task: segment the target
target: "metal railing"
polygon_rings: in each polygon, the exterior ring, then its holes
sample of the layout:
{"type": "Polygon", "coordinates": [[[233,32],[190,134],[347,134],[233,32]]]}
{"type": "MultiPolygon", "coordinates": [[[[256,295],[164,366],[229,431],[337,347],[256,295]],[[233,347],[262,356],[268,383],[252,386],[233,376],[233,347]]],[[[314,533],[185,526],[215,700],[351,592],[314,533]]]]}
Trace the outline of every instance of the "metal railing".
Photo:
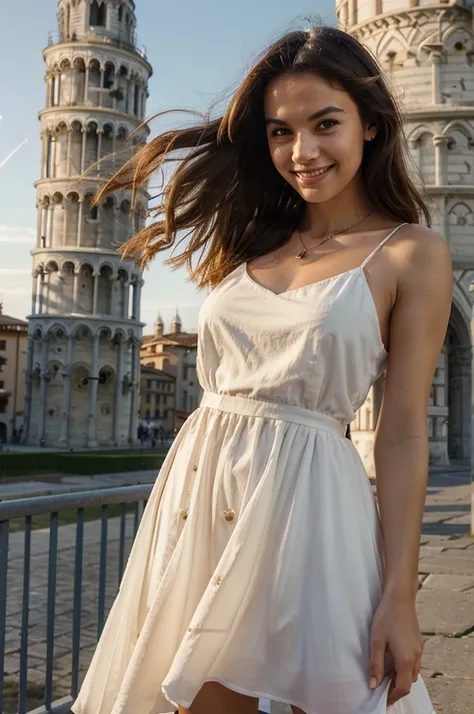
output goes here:
{"type": "Polygon", "coordinates": [[[30,635],[33,625],[31,621],[32,605],[40,627],[42,617],[46,628],[43,644],[45,650],[44,671],[43,703],[31,710],[30,714],[66,714],[77,695],[80,683],[81,636],[89,635],[89,649],[94,647],[102,631],[106,616],[106,597],[115,598],[124,570],[127,548],[133,543],[146,502],[153,485],[133,486],[5,501],[0,503],[0,659],[3,675],[0,679],[0,712],[6,713],[4,700],[6,633],[19,634],[19,670],[17,676],[17,714],[26,714],[29,682],[30,635]],[[72,609],[67,610],[67,624],[60,636],[63,648],[65,639],[71,642],[68,654],[71,659],[70,678],[67,687],[70,693],[55,700],[55,641],[56,607],[61,588],[72,573],[72,609]],[[98,577],[96,582],[90,583],[96,596],[97,611],[94,616],[94,634],[84,632],[82,626],[84,579],[85,564],[89,567],[90,553],[84,552],[85,538],[85,526],[93,526],[94,547],[98,550],[98,577]],[[61,558],[61,562],[70,572],[65,576],[57,566],[62,534],[68,537],[75,557],[69,559],[69,548],[61,558]],[[31,592],[32,576],[37,580],[43,577],[47,597],[41,601],[38,592],[31,592]],[[114,558],[109,558],[110,528],[111,523],[116,534],[114,558]],[[61,513],[75,511],[75,522],[61,526],[61,513]],[[36,531],[39,516],[49,518],[49,534],[43,530],[36,531]],[[36,532],[42,537],[43,553],[32,552],[36,532]],[[91,507],[100,507],[99,520],[89,511],[91,507]],[[10,534],[12,522],[17,532],[10,534]],[[109,583],[112,572],[114,587],[109,583]],[[36,568],[31,567],[34,558],[36,568]],[[113,506],[115,514],[109,512],[113,506]]]}
{"type": "Polygon", "coordinates": [[[88,32],[79,34],[75,33],[67,36],[56,31],[48,33],[48,47],[54,44],[78,42],[85,42],[116,47],[117,48],[132,52],[147,61],[147,50],[145,46],[140,46],[134,42],[121,38],[110,37],[92,29],[88,32]]]}

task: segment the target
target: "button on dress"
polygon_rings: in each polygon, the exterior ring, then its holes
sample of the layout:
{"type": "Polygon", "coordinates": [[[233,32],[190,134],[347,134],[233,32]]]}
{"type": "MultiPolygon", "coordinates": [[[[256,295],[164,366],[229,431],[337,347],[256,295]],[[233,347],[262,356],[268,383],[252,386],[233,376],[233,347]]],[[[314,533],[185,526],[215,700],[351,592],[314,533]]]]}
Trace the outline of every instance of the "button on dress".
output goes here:
{"type": "Polygon", "coordinates": [[[387,355],[382,342],[376,307],[363,269],[374,254],[393,234],[392,230],[360,266],[325,280],[276,294],[252,280],[244,263],[231,273],[208,295],[200,311],[197,372],[204,394],[201,404],[184,423],[165,459],[147,505],[118,593],[73,711],[77,714],[166,714],[191,703],[204,683],[213,680],[244,694],[293,705],[310,714],[435,714],[421,676],[408,695],[387,709],[388,678],[375,690],[369,689],[370,627],[383,590],[383,552],[380,520],[367,475],[356,448],[343,434],[386,366],[387,355]]]}

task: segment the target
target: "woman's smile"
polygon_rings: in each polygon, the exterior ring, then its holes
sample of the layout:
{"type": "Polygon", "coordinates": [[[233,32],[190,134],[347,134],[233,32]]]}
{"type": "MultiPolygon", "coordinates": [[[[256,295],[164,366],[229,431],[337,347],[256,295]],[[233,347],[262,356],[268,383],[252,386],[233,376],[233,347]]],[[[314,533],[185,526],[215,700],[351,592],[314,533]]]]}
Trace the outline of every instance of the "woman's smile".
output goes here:
{"type": "Polygon", "coordinates": [[[311,171],[293,171],[298,181],[302,186],[306,187],[318,184],[320,182],[324,179],[335,165],[333,164],[328,166],[318,169],[311,171]]]}

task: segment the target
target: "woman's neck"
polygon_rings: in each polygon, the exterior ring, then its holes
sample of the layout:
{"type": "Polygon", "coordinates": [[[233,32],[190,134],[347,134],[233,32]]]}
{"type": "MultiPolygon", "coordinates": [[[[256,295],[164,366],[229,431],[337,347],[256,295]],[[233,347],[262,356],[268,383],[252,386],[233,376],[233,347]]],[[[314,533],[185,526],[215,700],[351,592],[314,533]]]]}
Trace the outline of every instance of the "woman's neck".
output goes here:
{"type": "Polygon", "coordinates": [[[340,232],[359,221],[369,214],[373,208],[362,190],[352,182],[349,186],[332,199],[323,203],[308,203],[305,217],[302,227],[303,231],[317,238],[340,232]]]}

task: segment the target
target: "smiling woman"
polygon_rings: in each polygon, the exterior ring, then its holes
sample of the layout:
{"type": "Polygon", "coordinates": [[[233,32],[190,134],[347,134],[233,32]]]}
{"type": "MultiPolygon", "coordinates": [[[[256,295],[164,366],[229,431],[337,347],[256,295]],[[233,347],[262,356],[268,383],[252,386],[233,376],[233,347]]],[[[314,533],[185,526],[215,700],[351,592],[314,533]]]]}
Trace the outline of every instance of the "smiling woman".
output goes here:
{"type": "Polygon", "coordinates": [[[364,139],[371,142],[375,137],[375,127],[364,129],[359,118],[357,107],[347,93],[333,89],[325,80],[308,73],[299,77],[285,76],[274,80],[268,87],[265,105],[267,116],[266,122],[270,152],[276,169],[297,190],[301,187],[304,200],[325,201],[330,195],[327,178],[331,170],[333,179],[337,176],[338,182],[333,188],[333,192],[340,193],[341,183],[350,184],[361,163],[364,139]],[[323,103],[337,94],[341,106],[329,105],[307,117],[304,113],[307,108],[307,96],[318,96],[318,101],[323,103]],[[272,114],[285,115],[289,108],[291,116],[285,120],[272,118],[272,114]],[[315,189],[318,193],[313,196],[303,189],[315,189]],[[353,151],[355,145],[361,147],[359,152],[353,151]],[[296,132],[297,140],[293,138],[296,132]]]}
{"type": "MultiPolygon", "coordinates": [[[[166,161],[177,162],[177,168],[161,195],[162,200],[150,214],[158,217],[165,214],[167,220],[152,222],[123,247],[124,255],[136,255],[144,266],[158,252],[172,247],[180,230],[191,230],[185,250],[166,261],[174,267],[190,263],[198,251],[206,249],[190,274],[200,287],[216,284],[241,262],[269,252],[285,244],[306,217],[306,201],[298,187],[316,184],[305,172],[296,173],[297,165],[282,175],[279,160],[284,147],[293,146],[290,136],[304,148],[310,131],[328,135],[343,164],[339,166],[336,186],[354,176],[362,180],[369,204],[394,221],[418,222],[421,215],[430,225],[430,215],[422,197],[411,181],[405,162],[406,150],[400,111],[372,57],[351,36],[331,28],[316,28],[308,33],[292,32],[268,50],[242,84],[232,99],[225,115],[182,130],[170,131],[153,139],[106,184],[98,199],[122,187],[137,188],[166,161]],[[288,99],[290,95],[299,108],[298,122],[306,122],[306,134],[292,132],[286,117],[278,116],[278,99],[288,99]],[[301,106],[307,114],[301,118],[301,106]]],[[[298,161],[298,151],[292,161],[298,161]]]]}
{"type": "Polygon", "coordinates": [[[80,714],[162,714],[177,706],[180,714],[257,714],[259,697],[290,706],[295,714],[435,714],[420,673],[423,643],[416,616],[417,568],[427,465],[426,412],[432,377],[449,318],[453,279],[445,240],[418,222],[429,213],[406,168],[401,116],[374,60],[353,37],[329,27],[287,34],[268,49],[243,82],[222,118],[157,136],[120,170],[96,199],[130,186],[137,194],[150,175],[170,160],[177,163],[150,224],[123,246],[123,253],[147,264],[156,253],[174,245],[178,231],[187,230],[184,252],[168,260],[173,267],[185,263],[197,284],[213,287],[200,311],[197,373],[205,396],[179,433],[163,465],[145,511],[120,590],[73,711],[80,714]],[[375,449],[379,513],[360,456],[344,433],[381,374],[387,373],[375,449]]]}

